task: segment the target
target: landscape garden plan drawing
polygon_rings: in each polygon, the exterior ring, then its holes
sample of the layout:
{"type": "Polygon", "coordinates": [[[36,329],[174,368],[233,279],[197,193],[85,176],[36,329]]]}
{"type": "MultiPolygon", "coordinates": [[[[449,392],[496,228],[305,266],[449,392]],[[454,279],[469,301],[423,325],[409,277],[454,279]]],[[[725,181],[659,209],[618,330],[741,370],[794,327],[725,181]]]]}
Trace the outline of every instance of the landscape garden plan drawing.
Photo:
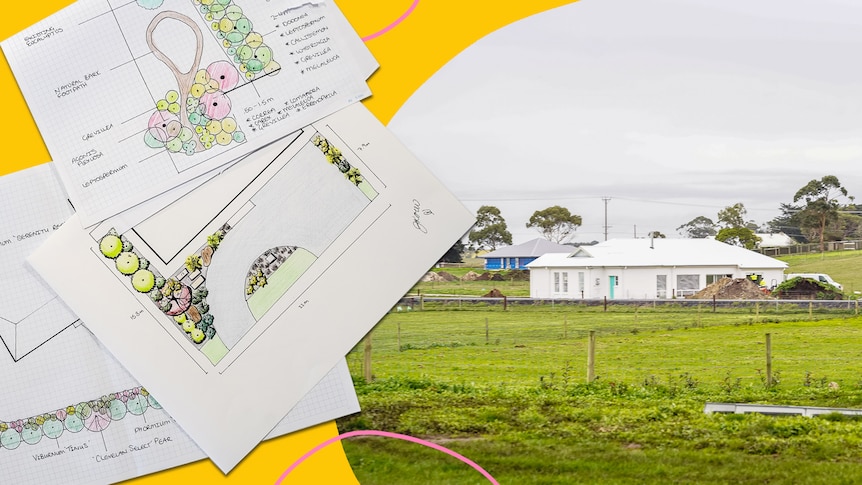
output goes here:
{"type": "MultiPolygon", "coordinates": [[[[72,209],[49,163],[0,178],[0,263],[4,269],[0,277],[0,461],[4,483],[59,483],[70,484],[115,482],[207,458],[169,415],[149,389],[134,380],[30,267],[24,259],[72,215],[72,209]]],[[[360,410],[346,363],[342,359],[268,435],[277,436],[360,410]]]]}
{"type": "Polygon", "coordinates": [[[73,216],[27,259],[110,351],[146,386],[222,471],[230,471],[264,436],[274,424],[344,356],[475,221],[475,217],[358,102],[328,116],[251,155],[126,232],[119,232],[106,223],[83,229],[73,216]]]}
{"type": "Polygon", "coordinates": [[[216,168],[236,160],[328,114],[370,95],[365,81],[377,64],[333,2],[237,0],[81,0],[3,42],[1,46],[83,226],[92,225],[216,168]]]}

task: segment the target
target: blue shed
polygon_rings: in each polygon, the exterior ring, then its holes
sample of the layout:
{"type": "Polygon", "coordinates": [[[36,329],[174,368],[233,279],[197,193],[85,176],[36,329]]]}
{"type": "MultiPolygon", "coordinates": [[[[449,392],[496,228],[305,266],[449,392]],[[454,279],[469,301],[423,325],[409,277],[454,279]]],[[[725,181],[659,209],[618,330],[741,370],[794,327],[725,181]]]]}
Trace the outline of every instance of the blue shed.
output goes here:
{"type": "Polygon", "coordinates": [[[541,256],[547,253],[558,253],[573,252],[576,248],[566,245],[554,243],[545,239],[539,238],[517,245],[508,246],[487,253],[479,257],[485,259],[485,269],[490,270],[513,269],[527,269],[526,265],[541,256]]]}

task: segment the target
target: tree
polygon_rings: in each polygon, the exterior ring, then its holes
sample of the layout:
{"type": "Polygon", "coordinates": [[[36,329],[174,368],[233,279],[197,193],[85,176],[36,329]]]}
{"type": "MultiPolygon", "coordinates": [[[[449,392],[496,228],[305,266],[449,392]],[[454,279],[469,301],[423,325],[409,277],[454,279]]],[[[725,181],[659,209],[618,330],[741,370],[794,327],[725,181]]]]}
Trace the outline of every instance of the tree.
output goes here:
{"type": "Polygon", "coordinates": [[[767,228],[770,233],[776,233],[783,232],[798,242],[808,242],[802,231],[798,214],[801,210],[801,207],[792,204],[780,203],[779,208],[780,214],[767,223],[767,228]]]}
{"type": "Polygon", "coordinates": [[[498,207],[492,206],[481,206],[477,212],[477,217],[474,229],[469,232],[468,238],[471,243],[475,244],[477,248],[482,248],[486,247],[493,250],[502,245],[512,245],[512,235],[507,229],[507,225],[498,207]]]}
{"type": "Polygon", "coordinates": [[[560,206],[553,206],[539,211],[535,211],[526,225],[527,228],[536,228],[539,233],[548,240],[560,244],[570,236],[582,223],[582,219],[579,215],[571,214],[568,209],[560,206]]]}
{"type": "Polygon", "coordinates": [[[441,258],[439,262],[455,263],[459,263],[463,262],[462,252],[463,253],[465,249],[464,242],[460,239],[454,243],[454,244],[441,258]]]}
{"type": "Polygon", "coordinates": [[[717,219],[719,224],[723,227],[746,227],[746,222],[744,218],[747,212],[742,202],[726,207],[718,212],[718,216],[717,219]]]}
{"type": "Polygon", "coordinates": [[[760,239],[754,232],[751,227],[752,221],[745,222],[745,216],[747,212],[742,202],[736,204],[726,207],[718,212],[717,219],[721,227],[716,236],[716,240],[722,241],[732,245],[741,246],[747,249],[754,249],[760,239]]]}
{"type": "Polygon", "coordinates": [[[717,233],[715,222],[710,218],[703,216],[699,216],[675,229],[682,235],[689,238],[706,238],[715,236],[717,233]]]}
{"type": "Polygon", "coordinates": [[[837,177],[833,175],[826,175],[819,180],[813,179],[797,191],[793,200],[794,204],[804,200],[804,206],[799,214],[802,227],[811,229],[814,235],[819,238],[821,252],[825,249],[824,243],[827,224],[838,219],[839,211],[841,205],[837,197],[844,196],[852,201],[852,197],[848,196],[848,191],[840,183],[837,177]]]}
{"type": "Polygon", "coordinates": [[[718,240],[732,245],[739,246],[749,249],[754,249],[760,241],[761,239],[752,232],[750,228],[742,227],[731,227],[727,228],[722,228],[716,236],[716,240],[718,240]]]}

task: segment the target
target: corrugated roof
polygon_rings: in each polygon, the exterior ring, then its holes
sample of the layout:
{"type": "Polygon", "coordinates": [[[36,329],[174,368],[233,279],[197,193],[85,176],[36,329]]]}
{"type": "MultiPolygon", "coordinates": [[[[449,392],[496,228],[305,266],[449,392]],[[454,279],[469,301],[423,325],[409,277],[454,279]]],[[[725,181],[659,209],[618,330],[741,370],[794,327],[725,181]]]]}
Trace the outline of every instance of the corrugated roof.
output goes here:
{"type": "Polygon", "coordinates": [[[780,233],[766,234],[757,233],[756,236],[760,237],[762,241],[758,244],[761,248],[784,247],[791,246],[796,243],[793,239],[781,231],[780,233]]]}
{"type": "Polygon", "coordinates": [[[614,239],[566,253],[559,252],[546,254],[526,266],[533,268],[540,267],[636,267],[671,266],[736,266],[742,268],[783,269],[787,267],[786,263],[759,253],[711,239],[667,239],[659,238],[652,241],[648,239],[614,239]]]}
{"type": "Polygon", "coordinates": [[[538,238],[521,244],[504,247],[480,256],[482,258],[497,258],[502,257],[507,258],[522,257],[537,257],[550,252],[571,252],[575,247],[554,243],[543,238],[538,238]]]}

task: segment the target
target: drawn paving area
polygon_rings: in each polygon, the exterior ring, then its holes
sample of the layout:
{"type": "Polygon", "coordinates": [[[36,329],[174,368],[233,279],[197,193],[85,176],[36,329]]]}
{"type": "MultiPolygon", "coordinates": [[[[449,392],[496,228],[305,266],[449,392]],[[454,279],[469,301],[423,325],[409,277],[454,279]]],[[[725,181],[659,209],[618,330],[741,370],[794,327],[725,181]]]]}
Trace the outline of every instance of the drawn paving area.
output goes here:
{"type": "MultiPolygon", "coordinates": [[[[326,249],[369,203],[369,199],[361,190],[334,171],[320,150],[310,144],[304,148],[261,189],[251,200],[255,207],[237,223],[219,247],[217,254],[208,270],[207,284],[211,313],[218,315],[219,335],[228,348],[232,348],[263,314],[259,311],[251,312],[252,298],[246,301],[249,272],[259,257],[276,248],[293,245],[305,251],[296,251],[287,259],[288,263],[300,254],[304,255],[293,265],[286,264],[270,277],[276,278],[283,269],[287,280],[295,280],[297,271],[310,265],[310,256],[319,257],[326,249]]],[[[269,285],[253,294],[255,301],[259,295],[265,298],[269,285]]],[[[269,284],[276,283],[277,279],[272,279],[269,284]]]]}

